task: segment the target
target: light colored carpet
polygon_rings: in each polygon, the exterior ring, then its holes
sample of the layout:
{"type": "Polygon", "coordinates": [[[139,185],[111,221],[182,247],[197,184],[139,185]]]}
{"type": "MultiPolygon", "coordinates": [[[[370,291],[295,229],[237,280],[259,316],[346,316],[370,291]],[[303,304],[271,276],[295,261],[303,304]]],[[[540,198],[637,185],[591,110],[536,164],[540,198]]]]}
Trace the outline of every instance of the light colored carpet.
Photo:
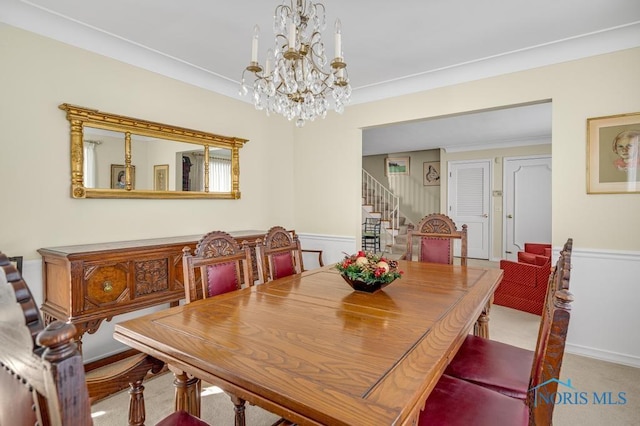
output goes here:
{"type": "MultiPolygon", "coordinates": [[[[561,377],[562,382],[570,378],[576,392],[585,392],[588,397],[588,404],[568,404],[556,405],[554,413],[554,425],[561,426],[640,425],[640,369],[565,353],[561,377]],[[593,392],[600,394],[611,392],[611,402],[622,402],[618,397],[618,392],[625,392],[626,404],[605,405],[593,403],[593,392]]],[[[490,337],[496,340],[533,350],[536,342],[540,317],[501,306],[494,305],[490,315],[490,337]]],[[[145,400],[147,416],[146,425],[153,425],[173,410],[173,399],[172,374],[167,374],[145,382],[145,400]]],[[[225,393],[216,393],[218,388],[207,388],[203,385],[202,418],[213,425],[234,425],[233,405],[225,393]]],[[[92,408],[95,426],[122,426],[127,424],[128,412],[128,395],[125,391],[97,403],[92,408]]],[[[268,426],[279,418],[257,407],[247,405],[247,426],[268,426]]]]}

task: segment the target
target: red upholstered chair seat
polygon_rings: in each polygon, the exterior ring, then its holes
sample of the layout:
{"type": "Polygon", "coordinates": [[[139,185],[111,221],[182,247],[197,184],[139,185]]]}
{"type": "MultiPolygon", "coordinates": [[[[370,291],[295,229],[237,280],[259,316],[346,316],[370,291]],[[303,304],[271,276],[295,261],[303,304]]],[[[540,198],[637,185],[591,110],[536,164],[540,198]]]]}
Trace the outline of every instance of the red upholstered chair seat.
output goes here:
{"type": "Polygon", "coordinates": [[[531,253],[548,257],[552,256],[551,255],[551,245],[544,243],[524,243],[524,252],[531,253]]]}
{"type": "Polygon", "coordinates": [[[468,426],[529,425],[529,410],[524,401],[512,398],[463,380],[452,377],[445,374],[441,378],[427,399],[424,410],[420,413],[418,426],[468,426]]]}
{"type": "Polygon", "coordinates": [[[518,262],[507,260],[500,260],[500,268],[504,270],[503,280],[494,295],[494,303],[534,314],[541,315],[547,286],[547,281],[551,271],[550,256],[544,256],[551,253],[551,245],[538,243],[524,243],[525,252],[518,252],[518,262]]]}
{"type": "Polygon", "coordinates": [[[207,280],[208,296],[210,297],[236,290],[240,287],[237,276],[236,267],[236,262],[234,261],[224,263],[211,265],[207,265],[207,280]]]}
{"type": "Polygon", "coordinates": [[[534,356],[534,352],[514,346],[472,335],[468,335],[460,349],[446,370],[445,374],[472,382],[489,388],[506,395],[523,400],[526,399],[534,356]]]}
{"type": "Polygon", "coordinates": [[[287,251],[281,253],[273,254],[271,260],[272,258],[273,274],[272,272],[273,279],[276,279],[292,275],[296,273],[293,258],[291,252],[287,251]]]}
{"type": "Polygon", "coordinates": [[[421,244],[420,257],[419,261],[424,262],[428,262],[446,264],[450,264],[450,253],[453,251],[451,246],[453,241],[449,238],[443,238],[423,237],[420,242],[421,244]]]}
{"type": "Polygon", "coordinates": [[[518,262],[530,264],[538,266],[543,266],[549,263],[550,259],[549,256],[538,255],[536,254],[524,252],[518,252],[518,262]]]}
{"type": "Polygon", "coordinates": [[[203,422],[202,420],[189,414],[185,411],[176,411],[155,425],[158,426],[208,426],[208,423],[203,422]]]}

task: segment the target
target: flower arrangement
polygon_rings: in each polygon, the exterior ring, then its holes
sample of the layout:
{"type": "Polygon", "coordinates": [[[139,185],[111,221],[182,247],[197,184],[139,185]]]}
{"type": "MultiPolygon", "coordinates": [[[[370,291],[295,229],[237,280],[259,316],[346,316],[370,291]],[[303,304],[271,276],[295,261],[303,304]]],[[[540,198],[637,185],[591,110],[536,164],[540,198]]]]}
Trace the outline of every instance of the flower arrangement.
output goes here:
{"type": "Polygon", "coordinates": [[[346,255],[343,261],[336,264],[336,268],[342,275],[345,278],[352,281],[359,281],[369,285],[384,284],[388,284],[396,279],[401,277],[402,272],[397,270],[397,262],[368,252],[360,251],[356,254],[352,255],[346,255]]]}

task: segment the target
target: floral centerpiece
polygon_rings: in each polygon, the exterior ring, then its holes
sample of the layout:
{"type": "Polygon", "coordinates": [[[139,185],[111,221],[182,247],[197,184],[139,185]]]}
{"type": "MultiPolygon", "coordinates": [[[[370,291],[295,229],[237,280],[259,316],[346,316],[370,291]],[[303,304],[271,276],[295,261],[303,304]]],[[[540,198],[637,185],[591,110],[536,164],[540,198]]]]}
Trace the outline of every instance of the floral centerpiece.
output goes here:
{"type": "Polygon", "coordinates": [[[356,254],[352,255],[346,255],[342,262],[337,263],[335,267],[348,284],[355,290],[372,292],[380,289],[401,277],[402,272],[397,270],[397,262],[369,252],[360,251],[356,254]]]}

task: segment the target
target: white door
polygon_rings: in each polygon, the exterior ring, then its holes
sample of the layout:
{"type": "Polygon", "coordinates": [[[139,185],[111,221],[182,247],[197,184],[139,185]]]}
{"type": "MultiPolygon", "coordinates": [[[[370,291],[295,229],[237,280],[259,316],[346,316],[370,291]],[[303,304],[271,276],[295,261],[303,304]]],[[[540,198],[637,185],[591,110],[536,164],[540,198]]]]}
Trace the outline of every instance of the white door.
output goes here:
{"type": "MultiPolygon", "coordinates": [[[[448,214],[454,221],[459,229],[465,223],[468,227],[468,258],[489,259],[490,234],[489,227],[491,210],[490,203],[490,190],[491,160],[475,160],[473,161],[457,161],[448,163],[449,172],[448,191],[448,214]]],[[[456,248],[456,255],[459,255],[459,244],[456,248]]]]}
{"type": "Polygon", "coordinates": [[[524,242],[530,242],[551,243],[551,157],[547,156],[540,157],[516,157],[504,159],[504,192],[503,207],[505,215],[504,221],[505,249],[504,257],[511,260],[517,260],[517,251],[524,251],[524,242]]]}

